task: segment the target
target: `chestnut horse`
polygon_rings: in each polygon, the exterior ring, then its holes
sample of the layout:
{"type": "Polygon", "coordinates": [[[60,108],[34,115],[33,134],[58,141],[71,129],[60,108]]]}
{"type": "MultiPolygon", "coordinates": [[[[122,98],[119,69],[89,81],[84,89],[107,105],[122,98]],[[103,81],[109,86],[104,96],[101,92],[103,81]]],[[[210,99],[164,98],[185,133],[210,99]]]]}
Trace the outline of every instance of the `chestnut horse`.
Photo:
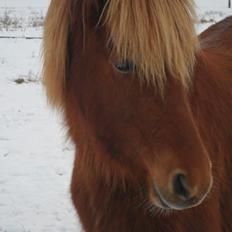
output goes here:
{"type": "Polygon", "coordinates": [[[232,226],[232,39],[232,17],[226,19],[209,28],[198,37],[193,26],[196,20],[193,0],[52,0],[45,23],[44,46],[44,81],[50,103],[63,112],[70,136],[76,146],[76,151],[71,188],[73,202],[85,232],[232,232],[232,226]]]}

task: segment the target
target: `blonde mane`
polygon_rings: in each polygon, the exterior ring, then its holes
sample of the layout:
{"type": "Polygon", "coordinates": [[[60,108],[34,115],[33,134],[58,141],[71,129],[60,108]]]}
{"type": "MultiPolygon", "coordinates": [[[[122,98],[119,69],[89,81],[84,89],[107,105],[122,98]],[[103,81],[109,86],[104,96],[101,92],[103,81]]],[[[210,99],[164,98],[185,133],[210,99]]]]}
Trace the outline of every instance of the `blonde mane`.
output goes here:
{"type": "MultiPolygon", "coordinates": [[[[166,79],[168,73],[182,82],[183,86],[189,86],[190,81],[195,62],[195,58],[198,47],[198,41],[194,26],[195,17],[194,4],[193,0],[108,0],[101,19],[104,23],[109,33],[109,43],[113,45],[113,50],[124,60],[129,59],[135,63],[140,76],[152,83],[163,92],[166,79]]],[[[74,0],[52,0],[49,9],[45,22],[44,37],[44,48],[43,52],[44,56],[43,75],[49,102],[56,107],[61,107],[63,103],[67,66],[68,38],[70,19],[70,6],[74,0]]]]}
{"type": "Polygon", "coordinates": [[[43,40],[43,81],[45,86],[48,99],[50,104],[56,107],[61,107],[63,103],[65,81],[67,70],[66,71],[67,63],[68,39],[69,26],[70,20],[70,4],[71,0],[51,0],[50,6],[46,17],[45,22],[43,40]]]}
{"type": "Polygon", "coordinates": [[[129,59],[134,62],[141,75],[140,76],[145,78],[148,82],[153,82],[162,92],[165,84],[167,73],[180,80],[184,86],[188,86],[190,82],[195,62],[195,57],[198,46],[198,41],[194,25],[196,18],[194,4],[193,0],[115,0],[109,2],[108,9],[106,13],[106,23],[110,32],[109,36],[110,40],[109,42],[113,45],[116,52],[123,59],[129,59]]]}

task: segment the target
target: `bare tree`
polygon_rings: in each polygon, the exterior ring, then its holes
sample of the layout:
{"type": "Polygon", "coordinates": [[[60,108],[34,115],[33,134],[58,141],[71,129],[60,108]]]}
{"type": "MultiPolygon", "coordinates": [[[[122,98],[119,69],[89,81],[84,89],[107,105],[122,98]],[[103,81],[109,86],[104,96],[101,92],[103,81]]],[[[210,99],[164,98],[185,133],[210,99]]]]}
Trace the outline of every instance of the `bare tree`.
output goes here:
{"type": "Polygon", "coordinates": [[[228,0],[228,7],[231,8],[231,0],[228,0]]]}

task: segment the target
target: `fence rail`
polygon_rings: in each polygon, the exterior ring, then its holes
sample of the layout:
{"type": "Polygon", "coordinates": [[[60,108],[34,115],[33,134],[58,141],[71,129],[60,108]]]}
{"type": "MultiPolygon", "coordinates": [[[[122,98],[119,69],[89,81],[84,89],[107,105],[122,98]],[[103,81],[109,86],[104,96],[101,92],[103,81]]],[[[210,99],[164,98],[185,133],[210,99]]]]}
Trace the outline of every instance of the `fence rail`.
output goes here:
{"type": "Polygon", "coordinates": [[[27,40],[34,39],[42,39],[42,36],[33,36],[35,37],[31,36],[0,36],[0,39],[29,39],[27,40]]]}

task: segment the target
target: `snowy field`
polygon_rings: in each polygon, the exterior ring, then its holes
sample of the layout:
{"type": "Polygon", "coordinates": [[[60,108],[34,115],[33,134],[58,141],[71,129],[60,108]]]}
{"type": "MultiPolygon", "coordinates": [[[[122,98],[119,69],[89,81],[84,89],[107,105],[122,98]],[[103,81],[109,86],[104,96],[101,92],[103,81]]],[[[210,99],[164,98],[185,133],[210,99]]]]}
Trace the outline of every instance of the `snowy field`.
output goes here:
{"type": "Polygon", "coordinates": [[[63,129],[61,121],[58,117],[49,111],[40,80],[40,52],[41,40],[11,39],[0,39],[0,140],[0,232],[72,232],[80,231],[74,211],[70,201],[69,187],[73,158],[73,148],[64,138],[65,131],[63,129]]]}
{"type": "Polygon", "coordinates": [[[46,14],[47,8],[41,7],[43,8],[27,7],[0,7],[0,36],[1,38],[5,37],[9,38],[10,37],[33,38],[41,38],[42,36],[43,27],[44,19],[46,14]]]}
{"type": "MultiPolygon", "coordinates": [[[[41,63],[40,56],[41,40],[13,39],[0,39],[0,232],[80,232],[81,228],[70,200],[69,186],[72,168],[74,148],[65,138],[65,129],[63,128],[62,121],[58,116],[50,111],[47,105],[40,79],[41,75],[41,63]]],[[[232,12],[221,8],[212,9],[207,7],[200,11],[201,19],[205,18],[205,23],[197,25],[198,30],[201,31],[216,21],[232,13],[232,12]]]]}

